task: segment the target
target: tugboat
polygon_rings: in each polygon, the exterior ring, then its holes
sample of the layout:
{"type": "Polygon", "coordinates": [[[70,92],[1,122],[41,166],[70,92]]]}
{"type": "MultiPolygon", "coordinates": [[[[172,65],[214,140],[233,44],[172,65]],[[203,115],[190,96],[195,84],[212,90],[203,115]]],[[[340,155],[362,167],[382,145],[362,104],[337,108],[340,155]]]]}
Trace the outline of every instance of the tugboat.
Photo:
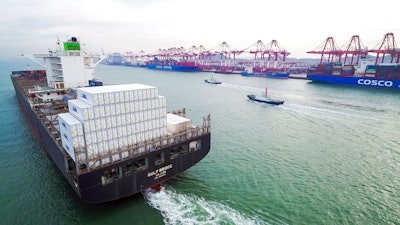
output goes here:
{"type": "Polygon", "coordinates": [[[207,79],[203,80],[207,83],[212,84],[221,84],[223,83],[217,80],[217,79],[212,76],[211,77],[210,79],[207,79]]]}
{"type": "Polygon", "coordinates": [[[274,100],[268,97],[267,94],[267,87],[265,90],[265,93],[262,93],[261,96],[252,95],[252,94],[247,95],[248,99],[252,101],[264,103],[275,105],[279,105],[284,104],[284,101],[282,100],[274,100]]]}

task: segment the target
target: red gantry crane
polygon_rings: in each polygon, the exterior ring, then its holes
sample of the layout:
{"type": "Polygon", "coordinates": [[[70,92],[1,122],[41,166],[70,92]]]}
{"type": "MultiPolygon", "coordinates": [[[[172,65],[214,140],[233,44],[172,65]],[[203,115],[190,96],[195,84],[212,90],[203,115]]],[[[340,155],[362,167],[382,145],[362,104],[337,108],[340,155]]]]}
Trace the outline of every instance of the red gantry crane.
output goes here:
{"type": "Polygon", "coordinates": [[[354,35],[344,46],[342,49],[347,49],[342,51],[344,55],[343,65],[358,65],[361,58],[365,58],[368,54],[368,51],[366,47],[365,49],[358,35],[354,35]]]}
{"type": "Polygon", "coordinates": [[[327,63],[340,62],[341,60],[342,51],[338,46],[334,40],[333,37],[328,37],[327,39],[313,50],[311,51],[306,52],[308,53],[315,54],[319,54],[321,55],[320,64],[324,63],[324,59],[327,60],[327,63]]]}
{"type": "Polygon", "coordinates": [[[376,46],[371,50],[369,50],[369,52],[376,53],[376,59],[375,64],[382,63],[385,61],[385,56],[389,55],[390,57],[390,63],[399,63],[400,54],[400,50],[397,47],[393,33],[386,33],[381,43],[376,46]]]}

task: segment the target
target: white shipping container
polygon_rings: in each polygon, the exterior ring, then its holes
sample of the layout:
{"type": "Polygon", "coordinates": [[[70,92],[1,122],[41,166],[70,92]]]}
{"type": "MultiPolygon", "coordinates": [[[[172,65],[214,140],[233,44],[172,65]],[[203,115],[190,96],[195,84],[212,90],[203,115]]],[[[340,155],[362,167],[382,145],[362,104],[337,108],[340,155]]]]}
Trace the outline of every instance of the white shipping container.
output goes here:
{"type": "Polygon", "coordinates": [[[130,157],[129,156],[129,152],[127,151],[125,151],[121,153],[123,159],[130,157]]]}
{"type": "Polygon", "coordinates": [[[124,104],[125,108],[125,114],[127,114],[131,113],[131,102],[127,102],[124,104]]]}
{"type": "Polygon", "coordinates": [[[129,91],[125,91],[123,92],[124,98],[124,102],[129,102],[130,100],[130,92],[132,91],[127,90],[129,91]]]}
{"type": "Polygon", "coordinates": [[[117,138],[121,137],[123,132],[122,130],[122,126],[119,126],[115,129],[117,129],[117,138]]]}
{"type": "Polygon", "coordinates": [[[105,147],[107,147],[108,149],[108,145],[106,146],[103,144],[105,143],[98,143],[96,144],[97,150],[97,155],[95,156],[99,157],[103,157],[107,151],[105,147]]]}
{"type": "Polygon", "coordinates": [[[99,103],[98,92],[95,91],[93,92],[94,87],[89,87],[91,88],[78,88],[77,91],[77,98],[83,101],[88,104],[92,105],[99,105],[99,103]]]}
{"type": "Polygon", "coordinates": [[[128,99],[130,99],[126,102],[128,102],[134,101],[134,90],[129,90],[128,92],[129,96],[128,99]]]}
{"type": "Polygon", "coordinates": [[[103,118],[107,116],[106,115],[105,106],[103,105],[98,106],[99,108],[99,118],[103,118]]]}
{"type": "Polygon", "coordinates": [[[94,143],[94,141],[91,134],[90,133],[86,133],[84,137],[86,145],[88,145],[94,143]]]}
{"type": "Polygon", "coordinates": [[[87,132],[91,132],[96,131],[96,125],[95,120],[85,120],[87,121],[83,122],[85,131],[85,133],[87,132]],[[88,129],[88,130],[86,129],[87,127],[88,129]]]}
{"type": "Polygon", "coordinates": [[[105,112],[105,116],[107,117],[111,116],[111,104],[107,104],[109,105],[105,105],[104,108],[105,112]]]}
{"type": "Polygon", "coordinates": [[[106,118],[103,117],[99,119],[100,121],[100,125],[101,123],[100,127],[103,131],[104,130],[108,128],[108,126],[106,118]]]}
{"type": "Polygon", "coordinates": [[[121,125],[122,131],[122,136],[126,137],[128,135],[127,130],[127,125],[123,125],[122,127],[121,125]]]}
{"type": "Polygon", "coordinates": [[[118,137],[118,131],[117,127],[114,127],[112,131],[113,135],[111,139],[114,139],[118,137]]]}
{"type": "Polygon", "coordinates": [[[110,104],[110,114],[111,116],[115,116],[116,114],[116,104],[118,103],[113,103],[115,104],[110,104]]]}
{"type": "Polygon", "coordinates": [[[122,123],[122,125],[124,125],[128,124],[127,119],[127,114],[121,114],[120,116],[122,123]]]}
{"type": "Polygon", "coordinates": [[[128,105],[129,107],[129,103],[125,102],[123,103],[121,103],[121,114],[126,114],[127,112],[126,108],[127,108],[128,105]]]}
{"type": "Polygon", "coordinates": [[[120,159],[120,154],[113,154],[112,156],[112,160],[115,161],[121,160],[120,159]]]}
{"type": "Polygon", "coordinates": [[[114,104],[115,102],[115,94],[112,92],[108,93],[109,95],[110,104],[114,104]]]}
{"type": "Polygon", "coordinates": [[[86,153],[81,153],[76,155],[77,157],[76,156],[77,162],[82,163],[83,163],[87,162],[86,155],[86,153]]]}
{"type": "Polygon", "coordinates": [[[121,113],[121,103],[115,103],[115,115],[120,115],[121,113]]]}
{"type": "Polygon", "coordinates": [[[107,140],[109,140],[113,138],[114,137],[113,132],[113,128],[109,128],[105,131],[107,131],[107,140]]]}
{"type": "Polygon", "coordinates": [[[121,93],[117,91],[115,92],[114,93],[114,101],[117,105],[118,104],[121,102],[120,94],[121,93]]]}
{"type": "Polygon", "coordinates": [[[186,118],[182,117],[169,113],[167,115],[167,130],[172,133],[177,133],[185,131],[189,128],[191,127],[191,120],[186,118]]]}
{"type": "Polygon", "coordinates": [[[103,129],[101,130],[103,138],[103,142],[109,141],[108,140],[108,132],[107,131],[109,130],[105,129],[103,129]]]}
{"type": "Polygon", "coordinates": [[[134,103],[134,112],[136,112],[140,111],[139,104],[139,100],[136,100],[132,103],[134,103]]]}
{"type": "Polygon", "coordinates": [[[100,130],[96,131],[96,139],[97,137],[96,142],[97,143],[102,143],[104,141],[102,132],[103,131],[100,130]]]}
{"type": "Polygon", "coordinates": [[[114,149],[113,147],[112,152],[117,152],[119,147],[120,147],[119,144],[118,139],[116,138],[112,140],[112,141],[114,145],[114,149]]]}
{"type": "Polygon", "coordinates": [[[141,111],[142,111],[144,107],[144,102],[143,104],[144,100],[139,100],[135,102],[136,106],[135,104],[136,110],[136,112],[141,111]]]}
{"type": "Polygon", "coordinates": [[[129,101],[129,91],[127,90],[122,91],[120,93],[121,103],[125,103],[129,101]]]}
{"type": "Polygon", "coordinates": [[[103,158],[102,159],[102,164],[105,165],[110,163],[111,162],[109,157],[105,157],[103,158]]]}
{"type": "Polygon", "coordinates": [[[92,106],[78,99],[74,99],[68,101],[69,112],[76,118],[81,121],[83,121],[89,119],[90,119],[89,114],[89,110],[92,109],[92,106]]]}
{"type": "Polygon", "coordinates": [[[104,97],[104,93],[99,93],[98,96],[98,104],[100,105],[104,105],[105,103],[104,97]]]}
{"type": "Polygon", "coordinates": [[[126,136],[129,136],[133,134],[134,128],[132,124],[127,124],[126,128],[126,132],[127,132],[126,136]]]}
{"type": "Polygon", "coordinates": [[[127,121],[122,120],[122,116],[121,115],[117,115],[116,117],[116,121],[117,127],[121,126],[127,123],[125,122],[127,121]]]}
{"type": "Polygon", "coordinates": [[[103,99],[104,97],[103,101],[104,99],[104,105],[106,105],[110,104],[110,100],[109,93],[103,93],[103,99]]]}
{"type": "Polygon", "coordinates": [[[93,109],[93,117],[91,117],[95,119],[100,118],[100,113],[101,115],[100,111],[100,107],[103,107],[101,106],[95,106],[91,109],[93,109]]]}
{"type": "Polygon", "coordinates": [[[88,144],[92,145],[98,143],[97,134],[96,136],[96,131],[91,131],[93,132],[86,133],[85,138],[86,136],[86,140],[88,137],[92,140],[91,141],[89,144],[88,141],[87,141],[87,145],[90,145],[88,144]]]}
{"type": "Polygon", "coordinates": [[[64,148],[66,151],[74,161],[76,161],[75,154],[73,150],[73,148],[70,143],[66,142],[62,142],[62,144],[64,148]]]}
{"type": "Polygon", "coordinates": [[[133,122],[132,118],[131,117],[131,113],[129,113],[124,116],[126,123],[126,125],[132,124],[133,122]]]}
{"type": "Polygon", "coordinates": [[[115,115],[111,116],[110,115],[111,121],[111,127],[114,127],[112,128],[117,127],[117,120],[115,115]]]}
{"type": "Polygon", "coordinates": [[[77,120],[74,116],[69,113],[61,113],[63,114],[58,114],[58,118],[60,127],[60,130],[65,128],[66,132],[70,133],[70,136],[73,137],[81,135],[83,135],[83,126],[81,121],[77,120]]]}
{"type": "Polygon", "coordinates": [[[111,128],[112,126],[112,116],[109,116],[105,118],[107,126],[107,128],[111,128]]]}
{"type": "Polygon", "coordinates": [[[159,96],[158,99],[158,106],[161,107],[166,107],[166,100],[164,96],[159,96]]]}
{"type": "Polygon", "coordinates": [[[138,99],[139,101],[143,100],[143,94],[144,96],[143,91],[144,90],[138,90],[138,99]]]}
{"type": "Polygon", "coordinates": [[[108,150],[107,148],[108,152],[113,152],[116,147],[113,141],[111,140],[109,140],[108,143],[108,150]]]}
{"type": "Polygon", "coordinates": [[[152,120],[156,118],[156,109],[151,109],[150,114],[150,119],[152,119],[152,120]]]}
{"type": "Polygon", "coordinates": [[[160,119],[160,123],[162,127],[166,127],[167,125],[167,116],[163,116],[158,119],[160,119]]]}
{"type": "Polygon", "coordinates": [[[143,100],[146,100],[148,97],[148,93],[146,89],[145,88],[142,92],[143,98],[143,100]]]}
{"type": "Polygon", "coordinates": [[[97,119],[95,119],[93,120],[95,125],[95,129],[97,130],[101,130],[101,119],[99,118],[97,119]]]}

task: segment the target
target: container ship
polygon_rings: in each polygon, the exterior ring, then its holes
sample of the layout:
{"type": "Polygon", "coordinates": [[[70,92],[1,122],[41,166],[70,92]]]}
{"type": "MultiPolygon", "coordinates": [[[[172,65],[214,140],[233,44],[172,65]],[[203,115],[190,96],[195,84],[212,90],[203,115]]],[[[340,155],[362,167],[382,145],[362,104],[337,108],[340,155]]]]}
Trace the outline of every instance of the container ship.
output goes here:
{"type": "Polygon", "coordinates": [[[99,57],[81,50],[80,43],[75,37],[60,44],[59,49],[45,54],[37,54],[31,59],[42,65],[46,70],[13,71],[10,75],[21,110],[37,135],[44,149],[82,201],[88,203],[102,203],[121,199],[141,192],[148,188],[157,186],[192,167],[204,158],[210,152],[210,115],[203,116],[203,124],[196,126],[192,124],[192,120],[185,117],[185,108],[167,113],[165,96],[160,96],[156,87],[140,84],[104,85],[101,81],[94,78],[94,68],[100,62],[99,57]],[[42,59],[42,63],[37,59],[42,59]]]}
{"type": "Polygon", "coordinates": [[[187,61],[179,61],[174,59],[160,60],[158,58],[154,58],[153,60],[146,62],[145,68],[146,67],[147,69],[162,70],[172,71],[189,72],[195,72],[199,71],[199,67],[195,62],[187,61]]]}
{"type": "Polygon", "coordinates": [[[244,71],[240,73],[243,76],[264,77],[267,78],[289,78],[289,72],[283,70],[277,69],[268,68],[254,67],[255,68],[250,67],[246,67],[244,71]]]}
{"type": "Polygon", "coordinates": [[[359,65],[356,66],[352,65],[344,65],[341,63],[332,63],[320,64],[314,67],[310,67],[307,73],[307,79],[317,82],[336,84],[364,87],[368,87],[400,90],[400,64],[386,63],[376,64],[372,61],[365,60],[361,60],[359,65]]]}
{"type": "Polygon", "coordinates": [[[400,90],[400,52],[395,43],[393,33],[387,33],[384,37],[382,43],[378,44],[379,48],[377,49],[368,50],[362,46],[358,35],[353,36],[348,43],[345,51],[337,47],[332,37],[327,38],[325,42],[321,45],[323,49],[319,49],[308,52],[311,53],[321,54],[321,59],[318,65],[310,67],[307,72],[307,79],[317,82],[363,87],[400,90]],[[373,52],[376,56],[368,55],[373,52]],[[323,63],[324,57],[327,62],[323,63]]]}

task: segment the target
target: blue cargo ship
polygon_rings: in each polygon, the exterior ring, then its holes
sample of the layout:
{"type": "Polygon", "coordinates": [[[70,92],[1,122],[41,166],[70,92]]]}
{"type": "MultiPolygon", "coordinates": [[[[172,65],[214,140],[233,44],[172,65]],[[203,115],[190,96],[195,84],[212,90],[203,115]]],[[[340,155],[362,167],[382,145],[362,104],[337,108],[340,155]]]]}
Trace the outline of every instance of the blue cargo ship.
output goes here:
{"type": "Polygon", "coordinates": [[[375,88],[390,89],[400,90],[400,64],[396,63],[387,63],[375,64],[374,62],[363,59],[358,65],[344,65],[341,63],[331,63],[319,64],[313,67],[310,67],[307,73],[307,79],[316,82],[344,85],[375,88]]]}
{"type": "Polygon", "coordinates": [[[190,72],[195,72],[199,71],[199,67],[195,62],[187,61],[179,61],[172,59],[164,60],[160,60],[157,58],[146,63],[145,67],[148,69],[159,70],[173,71],[190,72]]]}
{"type": "Polygon", "coordinates": [[[245,68],[245,70],[241,72],[241,75],[244,76],[260,77],[271,78],[289,78],[289,72],[283,70],[277,69],[268,68],[264,69],[257,67],[251,68],[253,67],[247,67],[249,68],[245,68]]]}

